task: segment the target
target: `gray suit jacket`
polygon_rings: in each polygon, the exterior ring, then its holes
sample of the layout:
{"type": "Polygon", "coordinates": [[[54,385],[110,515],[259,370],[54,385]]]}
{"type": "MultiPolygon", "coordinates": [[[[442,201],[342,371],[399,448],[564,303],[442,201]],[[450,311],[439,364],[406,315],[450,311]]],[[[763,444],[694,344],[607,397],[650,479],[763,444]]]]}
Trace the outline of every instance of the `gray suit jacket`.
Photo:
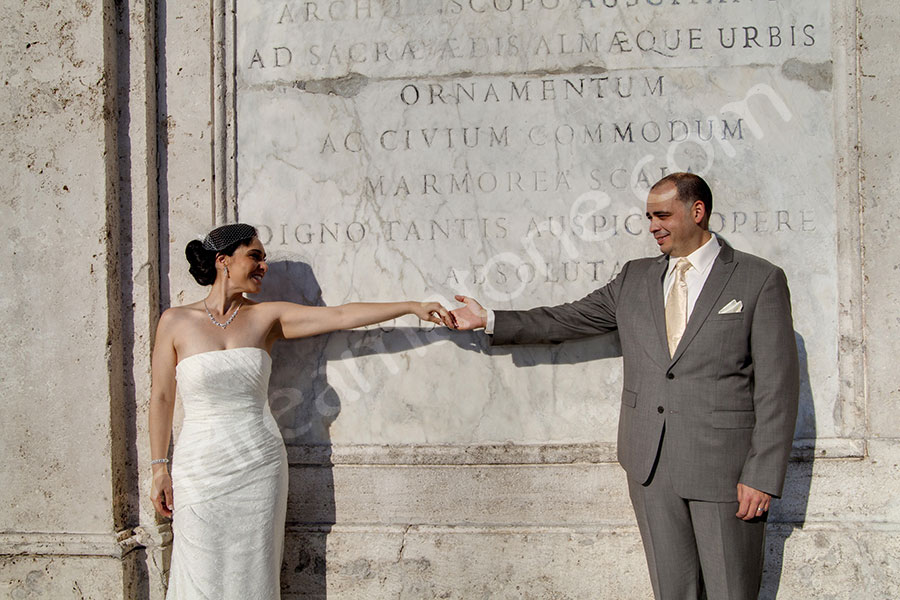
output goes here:
{"type": "Polygon", "coordinates": [[[618,330],[624,359],[624,379],[618,435],[618,460],[632,479],[644,484],[651,476],[664,428],[672,482],[681,497],[709,501],[734,501],[738,482],[779,497],[781,493],[797,415],[799,372],[788,287],[783,271],[765,260],[736,250],[721,242],[722,247],[696,303],[679,346],[671,359],[667,347],[662,282],[669,262],[666,256],[629,261],[613,281],[576,302],[524,311],[496,311],[492,344],[554,343],[618,330]],[[718,314],[718,310],[735,298],[744,304],[741,313],[718,314]]]}

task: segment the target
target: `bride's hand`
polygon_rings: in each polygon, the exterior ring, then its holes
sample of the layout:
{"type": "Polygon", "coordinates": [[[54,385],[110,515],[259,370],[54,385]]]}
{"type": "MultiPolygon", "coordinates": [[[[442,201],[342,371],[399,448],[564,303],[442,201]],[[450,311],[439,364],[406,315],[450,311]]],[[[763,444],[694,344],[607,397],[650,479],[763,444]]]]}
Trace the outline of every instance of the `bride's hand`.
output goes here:
{"type": "Polygon", "coordinates": [[[166,469],[162,468],[154,472],[150,496],[153,504],[157,512],[164,517],[171,517],[173,506],[173,490],[171,477],[166,469]]]}
{"type": "Polygon", "coordinates": [[[444,325],[448,327],[453,327],[453,320],[448,310],[439,303],[435,302],[413,302],[412,311],[418,318],[422,320],[444,325]]]}

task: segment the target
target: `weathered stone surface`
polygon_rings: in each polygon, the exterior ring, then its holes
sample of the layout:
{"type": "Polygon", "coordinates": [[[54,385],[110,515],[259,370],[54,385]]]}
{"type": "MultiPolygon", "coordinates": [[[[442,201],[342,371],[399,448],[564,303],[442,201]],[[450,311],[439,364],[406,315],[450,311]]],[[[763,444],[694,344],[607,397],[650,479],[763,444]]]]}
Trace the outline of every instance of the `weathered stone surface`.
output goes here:
{"type": "Polygon", "coordinates": [[[344,599],[375,600],[389,598],[415,599],[436,598],[467,600],[475,598],[596,600],[619,598],[638,599],[652,598],[643,552],[636,529],[620,529],[614,534],[593,529],[575,530],[514,528],[440,528],[415,526],[377,530],[337,527],[325,536],[321,534],[288,532],[283,576],[288,583],[283,590],[283,599],[336,597],[344,599]]]}
{"type": "Polygon", "coordinates": [[[610,527],[633,524],[633,515],[627,492],[624,473],[617,464],[600,465],[498,466],[442,466],[438,467],[340,466],[332,468],[292,469],[288,520],[293,523],[391,524],[480,525],[576,526],[603,523],[610,527]]]}
{"type": "Polygon", "coordinates": [[[0,181],[4,227],[2,254],[4,288],[2,305],[5,351],[0,354],[4,416],[0,425],[0,477],[5,482],[0,491],[0,531],[111,532],[112,488],[111,476],[108,341],[111,334],[108,300],[109,266],[115,259],[108,254],[106,157],[108,125],[103,11],[88,3],[69,3],[51,12],[31,10],[16,4],[0,8],[0,54],[4,67],[0,83],[0,137],[3,141],[0,181]]]}
{"type": "MultiPolygon", "coordinates": [[[[642,548],[636,528],[619,528],[614,531],[589,528],[571,530],[499,528],[482,529],[464,528],[404,527],[372,529],[338,526],[326,532],[288,530],[283,574],[285,599],[332,598],[370,600],[393,598],[440,598],[464,600],[475,598],[610,600],[653,598],[642,548]]],[[[896,566],[900,553],[895,529],[861,531],[856,527],[820,527],[813,525],[801,528],[771,526],[767,538],[767,556],[760,598],[834,599],[859,597],[884,599],[898,597],[900,582],[896,566]]]]}
{"type": "Polygon", "coordinates": [[[160,187],[159,191],[161,247],[160,264],[162,276],[160,294],[163,307],[191,302],[200,297],[202,290],[188,273],[184,252],[187,242],[205,234],[214,224],[214,210],[211,205],[213,140],[211,131],[212,117],[209,93],[211,69],[210,42],[213,33],[209,30],[210,8],[208,2],[166,2],[159,5],[160,32],[159,85],[160,187]]]}
{"type": "Polygon", "coordinates": [[[885,599],[898,597],[900,593],[900,579],[896,566],[900,557],[900,545],[897,541],[896,526],[882,530],[877,527],[867,527],[863,532],[856,526],[818,527],[812,525],[803,529],[775,529],[769,531],[767,539],[767,559],[760,598],[764,600],[779,598],[827,599],[834,600],[859,597],[885,599]]]}
{"type": "MultiPolygon", "coordinates": [[[[579,526],[603,524],[611,529],[634,523],[623,470],[615,463],[594,464],[500,465],[352,465],[292,467],[288,517],[290,523],[389,524],[478,525],[579,526]]],[[[900,476],[900,454],[891,442],[872,442],[867,459],[825,459],[790,463],[783,498],[774,501],[770,522],[778,524],[896,523],[900,522],[900,505],[890,491],[900,476]],[[884,481],[884,485],[867,484],[884,481]]]]}
{"type": "MultiPolygon", "coordinates": [[[[351,466],[293,468],[284,572],[285,598],[315,598],[328,593],[343,598],[444,597],[453,598],[491,597],[616,599],[650,597],[645,565],[621,470],[614,464],[558,466],[408,466],[402,468],[351,466]]],[[[864,587],[871,598],[893,598],[900,583],[895,566],[900,546],[895,539],[900,515],[891,490],[900,475],[898,451],[892,442],[874,442],[865,460],[829,459],[790,463],[784,499],[775,501],[770,520],[762,598],[843,598],[864,587]]]]}
{"type": "Polygon", "coordinates": [[[108,600],[112,598],[135,598],[134,591],[123,578],[122,560],[117,558],[22,556],[0,556],[0,596],[13,600],[51,599],[108,600]]]}
{"type": "MultiPolygon", "coordinates": [[[[126,85],[117,68],[119,50],[113,5],[87,2],[37,2],[4,5],[0,10],[0,58],[4,66],[0,87],[0,135],[4,160],[0,164],[0,192],[4,229],[2,256],[4,353],[0,354],[0,391],[5,409],[0,432],[0,503],[0,596],[7,598],[139,598],[135,581],[144,580],[129,529],[138,483],[134,470],[128,468],[128,450],[134,446],[132,406],[125,406],[119,242],[121,238],[119,180],[129,156],[118,156],[128,125],[128,101],[119,106],[118,88],[126,85]]],[[[148,173],[137,173],[143,187],[148,173]]],[[[130,195],[122,204],[130,208],[130,195]]]]}
{"type": "Polygon", "coordinates": [[[900,375],[895,367],[896,341],[900,328],[897,312],[898,291],[895,284],[900,263],[900,248],[896,243],[897,228],[894,195],[900,180],[896,164],[900,131],[900,108],[891,90],[897,79],[896,67],[876,50],[895,35],[898,19],[895,5],[887,1],[861,1],[860,56],[860,136],[862,153],[860,159],[860,190],[863,206],[862,235],[867,314],[866,328],[870,372],[873,376],[870,384],[869,419],[872,435],[894,439],[900,437],[900,416],[896,409],[900,394],[900,375]]]}

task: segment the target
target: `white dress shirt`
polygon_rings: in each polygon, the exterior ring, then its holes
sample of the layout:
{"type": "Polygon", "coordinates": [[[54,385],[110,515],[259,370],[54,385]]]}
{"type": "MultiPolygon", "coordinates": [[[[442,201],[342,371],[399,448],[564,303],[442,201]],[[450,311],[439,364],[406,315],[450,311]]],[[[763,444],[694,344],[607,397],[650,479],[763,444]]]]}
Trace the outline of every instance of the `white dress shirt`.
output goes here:
{"type": "MultiPolygon", "coordinates": [[[[688,288],[687,307],[687,314],[689,318],[708,277],[717,256],[721,248],[715,234],[711,234],[711,239],[685,258],[691,263],[691,267],[685,273],[685,280],[688,288]]],[[[669,293],[674,283],[674,272],[678,258],[670,257],[667,271],[663,281],[662,291],[665,304],[668,300],[669,293]]]]}
{"type": "MultiPolygon", "coordinates": [[[[691,264],[691,268],[686,271],[685,277],[688,288],[688,318],[689,318],[720,250],[720,246],[716,236],[712,234],[710,240],[686,257],[691,264]]],[[[674,282],[674,272],[677,259],[670,258],[668,268],[664,278],[662,290],[664,302],[666,302],[671,288],[674,282]]],[[[495,321],[494,310],[486,309],[487,314],[485,332],[487,334],[493,334],[495,321]]]]}

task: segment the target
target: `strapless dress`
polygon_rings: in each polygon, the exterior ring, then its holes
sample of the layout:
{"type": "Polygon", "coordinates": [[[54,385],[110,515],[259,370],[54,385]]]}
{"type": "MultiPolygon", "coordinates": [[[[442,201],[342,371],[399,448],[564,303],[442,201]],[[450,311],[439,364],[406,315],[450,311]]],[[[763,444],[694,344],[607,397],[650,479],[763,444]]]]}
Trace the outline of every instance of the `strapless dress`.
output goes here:
{"type": "Polygon", "coordinates": [[[271,370],[271,358],[265,350],[251,346],[196,354],[181,360],[176,367],[177,389],[184,407],[184,422],[173,451],[172,472],[174,502],[173,525],[174,538],[167,600],[276,600],[280,598],[280,579],[288,482],[288,473],[285,446],[268,404],[268,383],[271,370]]]}

